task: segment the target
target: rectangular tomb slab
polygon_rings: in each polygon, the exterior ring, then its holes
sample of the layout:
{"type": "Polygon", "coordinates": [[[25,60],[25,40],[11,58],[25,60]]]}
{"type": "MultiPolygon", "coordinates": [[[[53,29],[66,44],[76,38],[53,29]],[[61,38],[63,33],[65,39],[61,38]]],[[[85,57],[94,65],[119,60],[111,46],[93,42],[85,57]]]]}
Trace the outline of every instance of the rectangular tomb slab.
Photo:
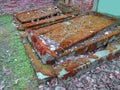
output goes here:
{"type": "Polygon", "coordinates": [[[71,46],[77,43],[85,40],[88,39],[88,38],[93,36],[97,33],[101,31],[105,28],[115,23],[116,21],[117,20],[106,16],[99,16],[99,14],[96,15],[94,12],[94,15],[86,15],[79,17],[73,18],[75,19],[70,20],[60,23],[56,24],[43,28],[36,30],[39,32],[37,33],[43,34],[43,36],[50,39],[50,40],[54,40],[55,42],[59,43],[60,46],[59,47],[56,51],[59,50],[66,49],[71,46]],[[47,31],[46,33],[44,32],[47,31]]]}
{"type": "Polygon", "coordinates": [[[54,63],[55,61],[59,61],[60,58],[62,58],[72,55],[77,55],[84,54],[89,52],[93,52],[97,49],[101,47],[105,47],[107,44],[120,39],[120,31],[117,27],[115,30],[113,26],[113,29],[103,30],[103,32],[95,35],[95,36],[88,39],[83,42],[78,43],[72,47],[68,49],[63,51],[64,52],[57,52],[57,53],[54,51],[55,49],[53,45],[53,44],[57,46],[55,47],[59,47],[59,45],[57,45],[57,43],[53,41],[48,41],[41,36],[38,37],[36,32],[35,34],[35,31],[32,31],[32,29],[30,34],[28,34],[28,40],[31,45],[31,46],[34,50],[39,58],[41,58],[42,63],[47,64],[54,63]]]}
{"type": "Polygon", "coordinates": [[[78,75],[82,74],[108,61],[111,61],[112,59],[120,56],[120,46],[119,42],[112,42],[112,43],[108,45],[105,49],[97,50],[95,50],[97,51],[91,54],[87,54],[76,56],[72,56],[65,58],[67,59],[62,59],[59,61],[54,65],[52,65],[42,64],[40,60],[39,61],[35,54],[34,52],[33,54],[31,47],[29,43],[26,43],[25,46],[27,53],[31,60],[31,62],[33,66],[37,76],[41,83],[42,82],[46,82],[47,80],[51,80],[53,78],[59,77],[57,78],[62,79],[65,81],[72,79],[72,77],[74,77],[78,75]]]}
{"type": "MultiPolygon", "coordinates": [[[[77,55],[73,54],[69,56],[65,55],[65,57],[58,59],[60,60],[55,61],[55,64],[53,65],[49,65],[42,62],[47,62],[42,60],[46,60],[42,58],[46,58],[46,56],[42,55],[40,55],[40,58],[38,58],[41,53],[43,54],[46,53],[46,51],[49,52],[49,54],[55,56],[56,58],[54,50],[53,51],[48,48],[48,47],[42,39],[43,39],[42,37],[44,34],[41,36],[40,37],[38,32],[37,34],[38,31],[28,30],[28,39],[26,43],[25,44],[26,51],[31,60],[31,62],[33,66],[35,71],[38,78],[41,82],[45,82],[57,77],[60,79],[62,79],[65,81],[70,80],[71,78],[84,73],[96,67],[97,66],[102,64],[108,61],[111,61],[112,59],[117,57],[120,56],[120,46],[118,42],[113,42],[118,40],[119,42],[120,38],[120,29],[118,26],[115,30],[115,26],[113,25],[114,26],[107,29],[102,30],[103,32],[96,34],[97,38],[96,37],[92,37],[89,42],[89,40],[84,42],[84,43],[85,48],[82,51],[86,50],[86,48],[93,52],[91,54],[87,53],[89,51],[85,51],[87,52],[81,55],[78,51],[77,53],[78,53],[77,55]],[[109,44],[106,48],[101,48],[105,44],[106,47],[106,43],[109,44]],[[36,43],[37,39],[39,41],[36,43]],[[90,42],[92,40],[95,42],[90,42]],[[110,44],[112,42],[114,43],[110,44]],[[95,45],[96,47],[93,46],[95,45]],[[39,50],[38,48],[39,46],[39,50]],[[101,49],[99,49],[100,47],[101,49]],[[40,49],[40,53],[39,51],[40,49]],[[47,50],[45,51],[43,50],[47,50]],[[93,40],[94,39],[96,40],[93,40]]],[[[80,44],[79,51],[81,51],[81,48],[80,48],[82,44],[80,44]]],[[[24,40],[26,40],[25,38],[24,40]]]]}
{"type": "Polygon", "coordinates": [[[39,29],[35,31],[31,30],[31,32],[28,32],[28,39],[35,51],[42,60],[43,63],[46,63],[60,57],[65,56],[72,53],[77,54],[77,53],[80,54],[81,52],[86,53],[89,51],[93,51],[98,48],[102,46],[105,46],[107,43],[112,41],[115,40],[114,35],[117,39],[119,37],[120,31],[120,30],[114,30],[115,26],[117,25],[116,23],[116,19],[111,18],[111,17],[99,15],[93,14],[95,15],[87,15],[75,18],[71,20],[66,21],[61,23],[56,24],[43,28],[39,29]],[[45,46],[44,48],[42,47],[41,46],[41,45],[45,46]],[[55,56],[56,53],[56,58],[55,56]],[[35,40],[36,38],[36,42],[35,40]],[[36,44],[38,45],[35,45],[36,44]]]}
{"type": "Polygon", "coordinates": [[[39,9],[31,10],[19,13],[18,12],[15,16],[21,23],[30,22],[32,20],[40,19],[45,17],[49,15],[52,15],[58,12],[59,12],[61,11],[57,9],[59,8],[52,7],[50,6],[45,6],[39,9]]]}
{"type": "Polygon", "coordinates": [[[83,16],[57,24],[52,25],[35,31],[30,29],[26,32],[27,34],[27,38],[23,38],[26,50],[27,53],[30,58],[32,64],[38,78],[41,82],[47,81],[52,79],[53,78],[57,77],[57,78],[65,80],[65,81],[70,79],[75,76],[81,74],[94,68],[99,65],[100,65],[107,61],[111,61],[113,57],[114,58],[120,56],[120,47],[119,43],[116,42],[111,44],[110,43],[114,41],[120,40],[120,28],[115,29],[116,25],[116,19],[102,15],[95,14],[93,15],[88,14],[88,15],[83,16]],[[49,65],[50,61],[54,61],[54,65],[49,65]],[[64,42],[70,42],[63,45],[62,43],[64,42]],[[107,48],[103,46],[107,46],[108,42],[109,44],[107,48]],[[53,46],[56,45],[55,49],[51,46],[53,46]],[[84,53],[80,54],[82,50],[84,53]],[[70,49],[70,52],[66,51],[70,49]],[[93,53],[88,53],[89,51],[93,53]],[[57,36],[55,35],[59,35],[59,37],[57,36]],[[63,48],[62,45],[64,46],[63,48]]]}
{"type": "Polygon", "coordinates": [[[66,15],[62,14],[60,10],[56,7],[50,6],[46,6],[36,9],[23,12],[17,13],[14,18],[14,20],[18,30],[24,30],[28,28],[35,29],[37,29],[43,27],[48,26],[52,24],[64,21],[67,19],[69,19],[74,18],[70,15],[66,15]]]}

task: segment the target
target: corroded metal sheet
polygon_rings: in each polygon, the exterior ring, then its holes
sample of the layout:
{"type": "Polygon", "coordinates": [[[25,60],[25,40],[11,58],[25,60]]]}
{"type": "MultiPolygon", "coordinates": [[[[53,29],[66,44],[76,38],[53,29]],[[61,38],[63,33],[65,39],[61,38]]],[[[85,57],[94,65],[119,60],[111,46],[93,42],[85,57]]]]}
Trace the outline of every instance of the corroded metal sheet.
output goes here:
{"type": "Polygon", "coordinates": [[[105,62],[110,60],[115,57],[118,57],[120,52],[119,43],[111,44],[106,48],[105,47],[110,43],[114,41],[116,41],[120,39],[120,30],[119,28],[115,29],[117,25],[117,20],[114,18],[103,15],[98,13],[93,12],[86,15],[74,18],[75,19],[65,21],[61,23],[59,23],[42,28],[37,29],[31,28],[32,29],[27,29],[26,34],[26,38],[23,39],[28,56],[29,55],[30,59],[35,71],[38,78],[41,82],[45,82],[57,77],[59,79],[66,81],[77,75],[83,74],[84,72],[88,71],[105,62]]]}
{"type": "Polygon", "coordinates": [[[58,12],[59,10],[54,8],[54,7],[49,6],[45,6],[39,9],[32,10],[18,13],[15,15],[18,20],[23,23],[28,22],[32,20],[35,20],[40,18],[40,19],[47,16],[51,14],[54,14],[58,12]]]}
{"type": "Polygon", "coordinates": [[[36,27],[34,26],[39,26],[41,27],[46,26],[50,24],[57,23],[55,22],[60,22],[64,20],[66,20],[64,19],[71,17],[68,15],[63,15],[60,10],[56,7],[54,6],[55,7],[51,6],[46,6],[36,9],[31,10],[23,12],[22,12],[15,14],[14,18],[15,22],[15,25],[16,23],[18,29],[21,30],[25,30],[27,28],[36,27]]]}
{"type": "Polygon", "coordinates": [[[61,57],[68,55],[72,53],[75,55],[76,54],[86,53],[90,51],[93,51],[98,48],[106,45],[111,41],[112,41],[113,36],[119,37],[120,31],[118,30],[114,30],[117,24],[117,20],[113,18],[103,15],[102,15],[98,13],[94,13],[94,15],[87,15],[80,17],[75,18],[64,22],[55,24],[50,26],[39,29],[38,29],[35,31],[29,29],[27,34],[29,42],[31,43],[36,52],[40,58],[43,57],[42,60],[46,65],[47,62],[51,62],[61,57]],[[41,47],[41,43],[43,43],[42,45],[46,46],[45,47],[41,47]],[[54,57],[56,56],[52,54],[56,54],[57,57],[54,57]],[[49,53],[51,52],[49,51],[53,52],[54,53],[49,53]],[[96,24],[96,20],[98,21],[96,24]],[[34,45],[37,44],[37,46],[34,45]],[[39,46],[38,44],[39,41],[39,46]],[[105,44],[102,44],[103,43],[105,44]],[[45,48],[46,47],[48,48],[45,48]]]}
{"type": "MultiPolygon", "coordinates": [[[[37,76],[40,81],[41,82],[45,82],[57,77],[59,79],[64,81],[68,81],[74,77],[75,77],[78,75],[80,75],[90,70],[91,70],[97,66],[98,66],[108,61],[111,61],[112,59],[120,56],[120,46],[119,42],[120,38],[120,29],[118,26],[115,30],[114,27],[112,31],[112,29],[108,31],[104,32],[103,36],[101,38],[101,36],[93,42],[85,42],[85,47],[81,46],[79,49],[80,49],[76,54],[72,54],[67,56],[65,55],[57,60],[56,61],[55,60],[53,65],[48,64],[44,63],[47,61],[42,61],[47,59],[42,59],[47,57],[43,55],[39,55],[35,52],[39,52],[39,54],[43,53],[42,54],[48,53],[52,56],[56,57],[55,53],[49,50],[46,44],[41,40],[40,43],[31,43],[37,40],[35,39],[38,39],[37,34],[35,31],[29,30],[28,29],[28,33],[32,33],[30,37],[28,37],[29,40],[24,39],[26,38],[22,39],[25,40],[25,46],[27,53],[31,60],[31,62],[33,66],[37,76]],[[85,50],[85,53],[84,54],[78,53],[80,52],[84,52],[85,50]],[[37,50],[37,49],[38,47],[42,47],[41,48],[37,50]],[[107,44],[107,47],[103,47],[104,45],[106,46],[107,44]],[[41,50],[40,53],[38,50],[41,50]],[[34,49],[34,50],[32,49],[33,47],[34,49]],[[40,58],[37,57],[40,56],[40,58]],[[35,46],[37,47],[36,49],[35,46]],[[83,48],[82,50],[81,47],[83,48]],[[35,45],[39,45],[37,46],[35,45]],[[43,48],[45,49],[42,49],[43,48]]],[[[29,35],[31,34],[27,34],[29,35]]]]}
{"type": "Polygon", "coordinates": [[[31,59],[31,62],[35,70],[36,74],[38,77],[38,78],[41,82],[45,82],[57,77],[59,79],[63,79],[65,81],[72,79],[72,77],[74,77],[78,75],[80,75],[90,70],[91,70],[97,66],[98,66],[108,61],[111,61],[112,59],[120,56],[120,44],[118,42],[114,42],[110,44],[105,48],[100,50],[98,50],[91,54],[87,54],[76,56],[70,56],[65,59],[62,58],[62,59],[56,62],[56,64],[52,65],[42,64],[42,62],[36,57],[35,53],[32,52],[31,46],[27,43],[25,45],[26,50],[28,54],[31,59]]]}
{"type": "Polygon", "coordinates": [[[109,43],[115,40],[116,40],[120,39],[120,30],[118,29],[114,29],[114,28],[112,29],[101,33],[103,33],[103,34],[95,36],[81,43],[81,42],[68,49],[61,53],[62,52],[57,52],[55,51],[55,47],[52,45],[55,45],[57,49],[58,46],[59,48],[59,44],[55,43],[57,42],[47,40],[41,36],[38,37],[36,32],[35,34],[35,31],[30,30],[29,32],[28,39],[35,51],[40,58],[42,58],[42,62],[46,64],[46,63],[54,61],[54,60],[59,58],[60,57],[66,56],[71,54],[72,52],[75,55],[84,54],[88,52],[94,51],[94,50],[103,46],[103,47],[107,45],[109,43]],[[43,58],[44,57],[46,58],[43,58]]]}

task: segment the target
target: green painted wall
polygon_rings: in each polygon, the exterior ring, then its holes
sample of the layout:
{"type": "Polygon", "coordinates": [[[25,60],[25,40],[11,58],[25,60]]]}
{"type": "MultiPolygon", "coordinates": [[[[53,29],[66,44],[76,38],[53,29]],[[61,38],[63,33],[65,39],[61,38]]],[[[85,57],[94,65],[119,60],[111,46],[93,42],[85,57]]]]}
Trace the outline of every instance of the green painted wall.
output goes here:
{"type": "Polygon", "coordinates": [[[115,16],[120,17],[120,0],[98,0],[99,2],[98,1],[98,6],[97,11],[100,12],[108,14],[115,16]]]}

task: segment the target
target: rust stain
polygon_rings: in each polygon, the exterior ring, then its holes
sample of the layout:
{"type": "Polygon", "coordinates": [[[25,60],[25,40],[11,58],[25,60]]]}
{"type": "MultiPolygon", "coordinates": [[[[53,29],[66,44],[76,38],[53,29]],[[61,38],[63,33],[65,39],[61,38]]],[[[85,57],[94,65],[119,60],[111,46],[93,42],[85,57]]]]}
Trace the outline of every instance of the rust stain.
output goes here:
{"type": "Polygon", "coordinates": [[[107,60],[111,61],[114,57],[111,52],[107,57],[107,60]]]}
{"type": "Polygon", "coordinates": [[[42,42],[43,41],[39,39],[36,32],[32,30],[29,29],[28,32],[29,33],[32,35],[30,36],[32,41],[32,43],[34,47],[40,54],[41,55],[45,55],[47,53],[54,57],[57,57],[57,55],[52,51],[48,49],[46,45],[42,42]]]}

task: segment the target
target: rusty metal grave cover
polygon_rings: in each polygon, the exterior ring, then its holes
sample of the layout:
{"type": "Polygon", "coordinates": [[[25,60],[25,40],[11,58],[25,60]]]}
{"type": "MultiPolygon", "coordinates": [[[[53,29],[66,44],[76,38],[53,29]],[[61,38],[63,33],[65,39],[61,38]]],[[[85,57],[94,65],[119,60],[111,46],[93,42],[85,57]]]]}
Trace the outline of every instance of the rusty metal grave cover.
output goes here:
{"type": "Polygon", "coordinates": [[[110,60],[114,57],[119,56],[120,52],[119,44],[117,42],[118,46],[114,45],[113,46],[110,44],[109,47],[105,48],[110,42],[116,41],[120,39],[120,28],[115,28],[118,24],[116,19],[99,13],[93,12],[86,15],[79,17],[77,17],[71,20],[66,21],[52,25],[34,30],[28,29],[26,33],[28,38],[24,38],[22,39],[26,41],[25,46],[26,50],[28,54],[31,59],[31,62],[35,70],[38,77],[41,81],[45,81],[55,77],[61,78],[65,80],[69,80],[72,77],[78,74],[81,74],[95,67],[99,64],[103,64],[106,60],[110,60]],[[102,52],[105,54],[100,54],[102,52]],[[102,49],[99,48],[103,47],[102,49]],[[79,73],[77,72],[80,71],[79,73]]]}

